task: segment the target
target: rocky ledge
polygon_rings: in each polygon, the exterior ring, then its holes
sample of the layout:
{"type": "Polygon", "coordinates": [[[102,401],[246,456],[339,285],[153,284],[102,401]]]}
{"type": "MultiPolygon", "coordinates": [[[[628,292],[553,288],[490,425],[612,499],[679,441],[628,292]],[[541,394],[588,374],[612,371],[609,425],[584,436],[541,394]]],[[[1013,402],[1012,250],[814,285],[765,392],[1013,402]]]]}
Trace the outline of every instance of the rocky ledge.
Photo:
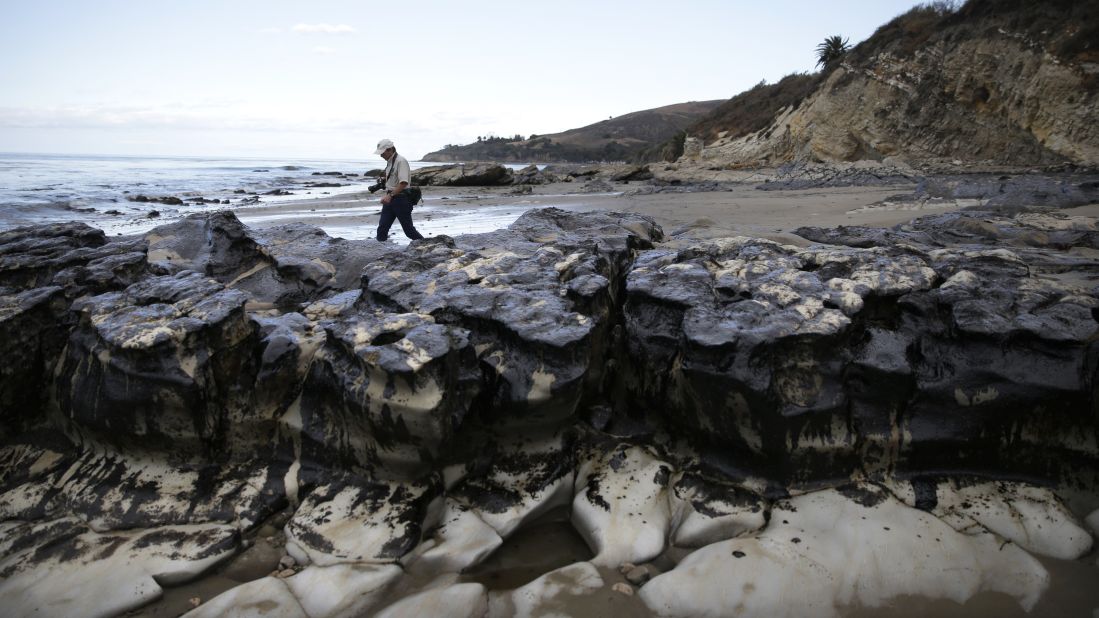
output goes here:
{"type": "Polygon", "coordinates": [[[192,614],[530,616],[550,611],[670,615],[832,615],[913,595],[962,602],[984,591],[1007,595],[1021,611],[1040,607],[1051,576],[1039,556],[1071,561],[1091,551],[1092,536],[1075,512],[1098,508],[1099,456],[1099,227],[1094,219],[1058,215],[967,212],[928,217],[892,230],[854,228],[798,230],[817,244],[803,249],[754,238],[666,241],[654,221],[631,214],[574,214],[550,209],[528,212],[506,231],[393,245],[342,240],[301,224],[252,231],[226,212],[189,218],[119,241],[78,223],[0,232],[0,601],[11,615],[119,615],[207,573],[232,583],[216,598],[192,598],[192,614]],[[578,532],[584,549],[536,572],[500,578],[511,539],[555,523],[578,532]]]}

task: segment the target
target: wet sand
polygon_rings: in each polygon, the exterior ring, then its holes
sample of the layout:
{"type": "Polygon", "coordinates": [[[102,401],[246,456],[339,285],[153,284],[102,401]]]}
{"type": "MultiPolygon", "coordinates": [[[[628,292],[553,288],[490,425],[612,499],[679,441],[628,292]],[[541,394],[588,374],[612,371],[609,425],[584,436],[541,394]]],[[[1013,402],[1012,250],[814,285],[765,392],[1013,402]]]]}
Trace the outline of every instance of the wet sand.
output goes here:
{"type": "MultiPolygon", "coordinates": [[[[580,193],[581,183],[558,183],[533,187],[533,193],[516,195],[513,188],[466,188],[426,187],[423,202],[415,208],[413,216],[416,227],[426,236],[485,232],[505,227],[529,209],[551,207],[574,211],[611,210],[651,215],[670,236],[687,235],[697,238],[710,238],[743,234],[764,237],[786,243],[804,245],[808,242],[790,233],[800,226],[830,227],[844,225],[891,226],[927,214],[957,209],[969,204],[953,203],[933,205],[883,203],[891,196],[912,192],[914,185],[763,191],[756,189],[757,182],[734,186],[728,191],[631,195],[633,191],[645,186],[640,183],[616,183],[614,193],[580,193]]],[[[354,239],[374,237],[380,210],[379,195],[359,192],[336,196],[238,208],[235,214],[248,225],[260,228],[292,222],[300,222],[318,226],[333,236],[354,239]]],[[[408,243],[396,222],[389,237],[400,244],[408,243]]]]}

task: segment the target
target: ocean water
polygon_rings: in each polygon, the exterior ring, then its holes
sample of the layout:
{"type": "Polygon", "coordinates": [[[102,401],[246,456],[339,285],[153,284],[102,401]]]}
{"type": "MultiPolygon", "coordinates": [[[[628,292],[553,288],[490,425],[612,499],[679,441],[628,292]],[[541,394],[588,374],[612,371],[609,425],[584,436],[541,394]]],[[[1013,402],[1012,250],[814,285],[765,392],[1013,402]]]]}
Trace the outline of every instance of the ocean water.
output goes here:
{"type": "MultiPolygon", "coordinates": [[[[362,191],[375,180],[361,175],[366,171],[385,167],[380,156],[357,161],[335,159],[323,160],[193,157],[150,157],[0,153],[0,230],[34,224],[77,220],[105,230],[111,235],[134,233],[192,213],[228,208],[236,210],[262,204],[289,202],[362,191]],[[183,205],[168,205],[157,202],[136,201],[140,195],[150,199],[176,197],[183,201],[183,205]],[[315,183],[340,184],[336,187],[313,187],[315,183]],[[348,177],[332,176],[332,172],[344,172],[348,177]]],[[[439,164],[418,162],[411,163],[414,169],[439,164]]]]}

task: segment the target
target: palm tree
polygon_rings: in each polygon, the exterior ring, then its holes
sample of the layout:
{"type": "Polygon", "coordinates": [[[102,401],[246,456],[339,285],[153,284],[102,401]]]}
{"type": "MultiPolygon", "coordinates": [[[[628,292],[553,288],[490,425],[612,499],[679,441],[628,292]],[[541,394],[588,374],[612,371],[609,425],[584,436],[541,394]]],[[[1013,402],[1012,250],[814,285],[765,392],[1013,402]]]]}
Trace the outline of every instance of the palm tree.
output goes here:
{"type": "Polygon", "coordinates": [[[829,67],[834,62],[842,57],[850,49],[848,39],[844,38],[839,35],[835,35],[827,38],[820,44],[816,48],[818,59],[817,66],[829,67]]]}

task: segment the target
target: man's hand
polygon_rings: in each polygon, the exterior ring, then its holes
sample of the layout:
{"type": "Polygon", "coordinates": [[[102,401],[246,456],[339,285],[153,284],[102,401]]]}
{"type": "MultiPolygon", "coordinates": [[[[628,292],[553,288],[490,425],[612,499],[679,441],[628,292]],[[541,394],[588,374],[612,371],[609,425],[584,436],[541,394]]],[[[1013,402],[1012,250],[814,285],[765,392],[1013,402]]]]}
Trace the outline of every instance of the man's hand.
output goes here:
{"type": "Polygon", "coordinates": [[[388,205],[391,201],[393,197],[392,195],[387,193],[386,195],[382,197],[381,202],[384,205],[388,205]]]}

